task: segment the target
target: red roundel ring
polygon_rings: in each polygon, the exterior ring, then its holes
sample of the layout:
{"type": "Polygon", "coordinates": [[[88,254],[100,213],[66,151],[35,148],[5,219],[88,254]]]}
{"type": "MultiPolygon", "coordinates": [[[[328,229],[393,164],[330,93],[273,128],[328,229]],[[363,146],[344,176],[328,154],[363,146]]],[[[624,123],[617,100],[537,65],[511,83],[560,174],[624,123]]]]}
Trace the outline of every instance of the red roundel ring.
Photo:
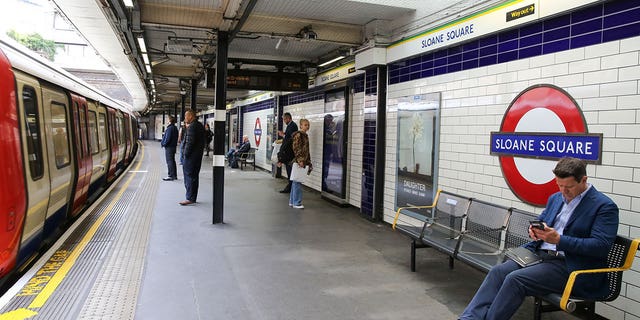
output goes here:
{"type": "MultiPolygon", "coordinates": [[[[512,102],[506,112],[500,128],[500,132],[514,132],[519,122],[526,113],[535,108],[545,108],[556,114],[564,125],[566,133],[587,133],[587,126],[581,110],[571,96],[563,90],[553,85],[545,84],[530,87],[521,92],[512,102]]],[[[549,196],[559,190],[554,179],[542,184],[533,183],[524,178],[518,169],[512,156],[500,156],[499,159],[503,174],[507,183],[516,196],[525,202],[537,206],[545,206],[549,196]]]]}
{"type": "Polygon", "coordinates": [[[256,144],[256,147],[259,147],[261,139],[262,132],[260,118],[256,118],[255,124],[254,127],[254,140],[256,144]]]}

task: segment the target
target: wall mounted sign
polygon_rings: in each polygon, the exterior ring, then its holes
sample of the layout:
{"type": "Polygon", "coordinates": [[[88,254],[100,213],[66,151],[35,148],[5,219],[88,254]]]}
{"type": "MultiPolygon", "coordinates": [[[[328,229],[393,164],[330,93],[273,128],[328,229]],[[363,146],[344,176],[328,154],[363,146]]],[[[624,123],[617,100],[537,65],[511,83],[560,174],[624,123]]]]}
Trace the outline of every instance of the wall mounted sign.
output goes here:
{"type": "Polygon", "coordinates": [[[262,131],[260,119],[261,118],[257,117],[255,122],[254,129],[254,140],[257,148],[259,147],[261,139],[262,131]]]}
{"type": "Polygon", "coordinates": [[[565,91],[555,86],[546,84],[529,87],[519,94],[511,103],[504,116],[499,132],[492,132],[490,139],[491,154],[499,156],[500,162],[504,177],[512,191],[522,200],[535,206],[544,206],[549,196],[558,190],[552,171],[558,159],[567,156],[583,159],[591,163],[601,164],[602,144],[602,134],[589,134],[582,112],[572,97],[565,91]]]}

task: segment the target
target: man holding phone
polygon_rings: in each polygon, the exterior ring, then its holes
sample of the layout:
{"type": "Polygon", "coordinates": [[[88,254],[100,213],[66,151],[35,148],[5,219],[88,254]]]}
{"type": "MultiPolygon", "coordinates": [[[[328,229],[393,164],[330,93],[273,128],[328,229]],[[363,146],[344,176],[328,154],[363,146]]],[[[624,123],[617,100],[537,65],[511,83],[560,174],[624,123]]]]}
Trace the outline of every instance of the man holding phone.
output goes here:
{"type": "MultiPolygon", "coordinates": [[[[532,221],[529,230],[529,236],[534,240],[522,246],[541,256],[543,261],[527,267],[522,267],[510,259],[492,268],[473,298],[459,319],[510,319],[527,296],[533,296],[563,292],[569,275],[573,270],[600,268],[606,267],[607,255],[616,237],[619,219],[618,207],[612,200],[587,183],[586,162],[579,159],[566,157],[559,160],[553,172],[560,191],[550,196],[545,209],[540,216],[540,221],[532,221]]],[[[576,280],[572,295],[584,298],[601,298],[609,293],[605,274],[580,275],[576,280]]]]}

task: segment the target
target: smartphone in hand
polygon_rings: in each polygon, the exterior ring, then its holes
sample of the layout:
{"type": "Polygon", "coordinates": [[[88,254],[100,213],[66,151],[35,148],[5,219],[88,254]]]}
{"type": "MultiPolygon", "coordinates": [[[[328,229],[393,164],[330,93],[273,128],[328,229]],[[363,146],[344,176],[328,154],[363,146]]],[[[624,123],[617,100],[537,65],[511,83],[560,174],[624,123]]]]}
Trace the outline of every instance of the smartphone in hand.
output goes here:
{"type": "Polygon", "coordinates": [[[536,220],[532,220],[531,219],[530,224],[533,228],[536,228],[540,230],[544,230],[545,228],[544,223],[542,221],[536,220]]]}

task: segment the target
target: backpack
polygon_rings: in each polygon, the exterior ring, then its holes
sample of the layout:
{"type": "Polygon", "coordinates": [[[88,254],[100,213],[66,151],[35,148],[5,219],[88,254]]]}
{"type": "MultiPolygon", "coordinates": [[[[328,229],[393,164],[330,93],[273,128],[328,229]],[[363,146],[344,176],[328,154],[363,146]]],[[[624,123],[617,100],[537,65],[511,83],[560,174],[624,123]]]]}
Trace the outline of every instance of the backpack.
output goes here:
{"type": "Polygon", "coordinates": [[[290,138],[285,140],[284,140],[281,146],[280,150],[277,155],[278,156],[278,160],[279,162],[287,164],[294,160],[295,156],[293,149],[293,137],[290,138]]]}

